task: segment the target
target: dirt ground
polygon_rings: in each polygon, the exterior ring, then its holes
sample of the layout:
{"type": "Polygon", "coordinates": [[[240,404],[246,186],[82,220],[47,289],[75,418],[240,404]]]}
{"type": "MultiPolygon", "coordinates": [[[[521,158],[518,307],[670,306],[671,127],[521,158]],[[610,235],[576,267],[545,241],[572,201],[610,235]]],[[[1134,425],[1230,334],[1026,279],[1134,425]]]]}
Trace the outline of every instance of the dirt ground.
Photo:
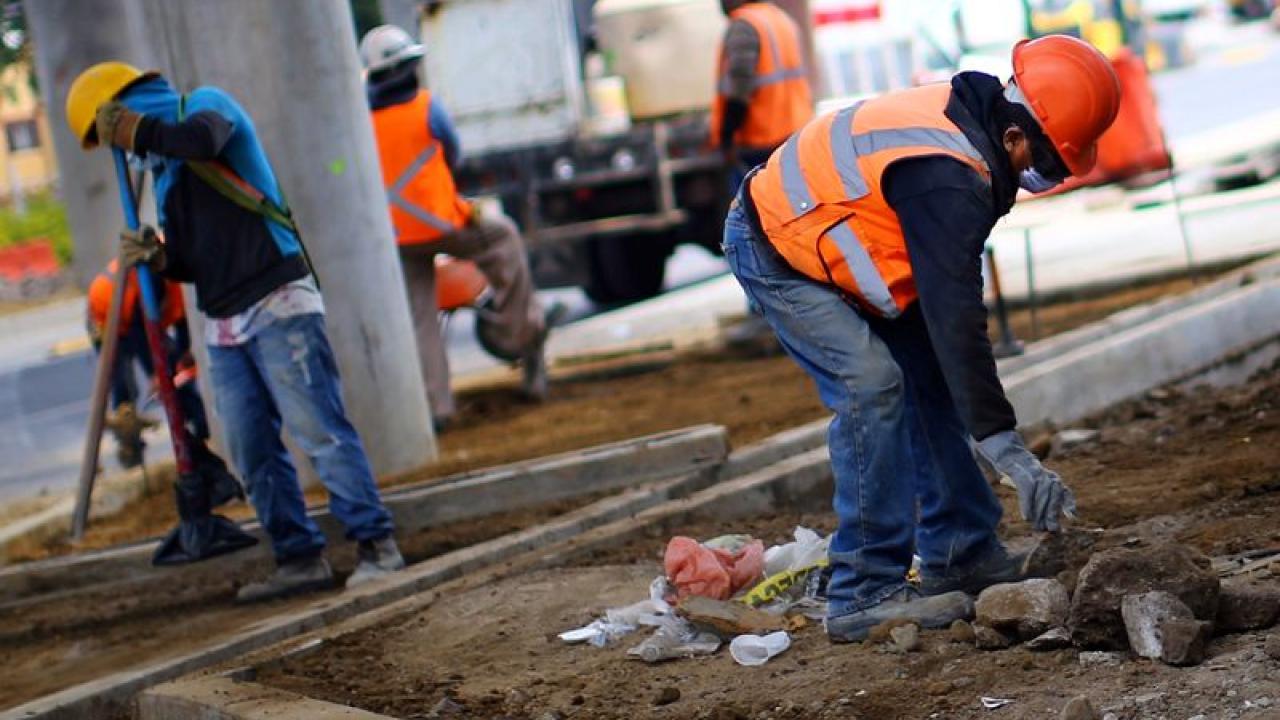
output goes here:
{"type": "MultiPolygon", "coordinates": [[[[645,598],[666,538],[648,538],[597,556],[577,567],[537,572],[443,598],[430,607],[393,623],[340,637],[305,655],[262,667],[258,681],[397,717],[450,717],[430,714],[445,697],[457,705],[457,718],[868,718],[1055,718],[1070,697],[1087,694],[1097,708],[1120,718],[1280,718],[1280,661],[1268,659],[1261,649],[1267,633],[1248,633],[1215,639],[1205,664],[1182,670],[1147,661],[1126,660],[1115,666],[1085,664],[1075,649],[1036,654],[1021,648],[986,653],[951,641],[945,632],[925,632],[923,650],[901,656],[877,645],[833,646],[816,626],[797,632],[791,649],[762,668],[737,667],[724,649],[712,657],[647,666],[625,656],[625,649],[644,636],[638,634],[606,649],[561,644],[554,634],[587,623],[606,608],[645,598]],[[1014,700],[999,710],[982,709],[981,695],[1014,700]]],[[[1082,527],[1102,529],[1099,548],[1140,539],[1176,539],[1215,556],[1280,545],[1280,371],[1279,364],[1243,386],[1226,390],[1158,390],[1080,425],[1101,430],[1099,438],[1048,460],[1078,492],[1082,527]]],[[[833,517],[780,510],[773,516],[728,524],[707,519],[680,530],[703,538],[727,532],[750,532],[770,542],[785,540],[797,522],[828,531],[833,517]]],[[[1002,532],[1011,539],[1028,534],[1026,524],[1010,518],[1002,532]]],[[[1000,490],[1009,518],[1015,515],[1012,492],[1000,490]]],[[[1280,579],[1260,574],[1255,581],[1276,584],[1280,579]]]]}
{"type": "MultiPolygon", "coordinates": [[[[238,586],[251,578],[229,578],[215,568],[204,574],[184,575],[185,583],[177,584],[163,575],[145,580],[99,585],[61,595],[56,594],[0,605],[0,709],[118,671],[180,655],[218,639],[229,637],[258,621],[315,601],[318,595],[245,607],[232,604],[238,586]]],[[[566,513],[597,498],[587,497],[442,526],[397,538],[408,563],[414,563],[544,522],[550,517],[566,513]]],[[[354,566],[354,549],[346,543],[330,548],[329,556],[340,576],[354,566]]],[[[271,569],[263,566],[262,576],[271,569]]]]}
{"type": "MultiPolygon", "coordinates": [[[[457,421],[440,439],[440,461],[417,472],[381,479],[383,487],[418,482],[469,470],[518,461],[701,423],[725,425],[736,448],[780,431],[826,415],[807,376],[788,358],[738,358],[703,355],[683,358],[658,370],[625,377],[597,378],[555,383],[549,400],[541,405],[526,403],[510,388],[497,388],[460,394],[457,421]]],[[[154,491],[114,517],[93,523],[82,541],[72,544],[63,536],[11,546],[8,557],[17,562],[137,541],[162,535],[175,523],[174,502],[163,471],[153,472],[154,491]]],[[[1116,291],[1102,297],[1061,302],[1038,310],[1040,337],[1064,332],[1131,306],[1189,290],[1193,285],[1183,278],[1116,291]]],[[[1028,341],[1032,336],[1029,310],[1012,311],[1009,319],[1017,337],[1028,341]]],[[[241,504],[223,510],[234,519],[251,519],[253,510],[241,504]]],[[[307,493],[313,505],[326,502],[322,490],[307,493]]]]}

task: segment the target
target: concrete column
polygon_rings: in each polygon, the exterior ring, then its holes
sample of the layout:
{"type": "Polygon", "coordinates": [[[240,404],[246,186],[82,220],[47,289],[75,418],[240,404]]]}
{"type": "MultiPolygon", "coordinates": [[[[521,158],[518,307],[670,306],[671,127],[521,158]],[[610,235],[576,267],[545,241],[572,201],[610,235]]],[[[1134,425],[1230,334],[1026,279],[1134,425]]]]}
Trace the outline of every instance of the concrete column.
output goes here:
{"type": "Polygon", "coordinates": [[[114,254],[119,231],[123,225],[112,164],[99,153],[85,153],[67,125],[65,115],[65,99],[70,85],[82,70],[96,63],[108,60],[122,60],[144,68],[153,64],[148,45],[143,40],[138,4],[133,0],[25,0],[24,9],[35,50],[37,73],[48,116],[58,168],[60,193],[66,204],[74,243],[74,270],[80,286],[85,288],[114,254]]]}
{"type": "Polygon", "coordinates": [[[436,450],[399,261],[394,240],[362,83],[349,6],[346,0],[144,0],[150,37],[156,42],[166,74],[182,92],[200,85],[217,85],[237,98],[251,115],[290,204],[316,267],[326,304],[328,333],[340,366],[348,411],[365,444],[378,475],[411,470],[436,458],[436,450]]]}
{"type": "Polygon", "coordinates": [[[397,26],[403,29],[416,39],[420,37],[421,31],[421,8],[423,4],[423,0],[379,0],[378,4],[382,17],[383,23],[397,26]]]}

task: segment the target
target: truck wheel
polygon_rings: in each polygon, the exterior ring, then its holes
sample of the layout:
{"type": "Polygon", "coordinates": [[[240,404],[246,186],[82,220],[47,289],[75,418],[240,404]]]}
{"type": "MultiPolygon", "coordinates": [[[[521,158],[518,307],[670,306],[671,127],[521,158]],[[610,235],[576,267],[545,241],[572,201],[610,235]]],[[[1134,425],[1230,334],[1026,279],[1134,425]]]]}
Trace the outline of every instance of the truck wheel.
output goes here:
{"type": "Polygon", "coordinates": [[[587,250],[590,263],[588,280],[583,289],[587,296],[596,303],[607,304],[638,301],[655,296],[662,290],[666,261],[672,249],[671,240],[663,235],[631,235],[589,240],[587,250]]]}

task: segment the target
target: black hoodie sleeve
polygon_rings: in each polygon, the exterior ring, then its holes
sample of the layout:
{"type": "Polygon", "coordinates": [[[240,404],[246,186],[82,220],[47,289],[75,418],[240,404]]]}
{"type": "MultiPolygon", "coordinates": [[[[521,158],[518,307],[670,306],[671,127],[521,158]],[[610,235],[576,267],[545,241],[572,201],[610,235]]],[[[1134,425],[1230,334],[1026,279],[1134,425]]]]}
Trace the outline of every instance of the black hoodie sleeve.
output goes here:
{"type": "Polygon", "coordinates": [[[977,440],[1016,427],[1016,416],[999,380],[987,330],[987,312],[983,298],[982,261],[985,243],[996,218],[989,189],[978,173],[956,160],[940,157],[903,160],[887,170],[885,182],[885,198],[898,215],[902,227],[922,311],[934,350],[961,419],[969,433],[977,440]]]}
{"type": "Polygon", "coordinates": [[[155,152],[163,156],[187,160],[206,161],[216,159],[233,132],[235,126],[221,114],[207,110],[195,113],[178,123],[166,123],[152,117],[144,116],[139,124],[135,137],[135,150],[140,154],[155,152]]]}

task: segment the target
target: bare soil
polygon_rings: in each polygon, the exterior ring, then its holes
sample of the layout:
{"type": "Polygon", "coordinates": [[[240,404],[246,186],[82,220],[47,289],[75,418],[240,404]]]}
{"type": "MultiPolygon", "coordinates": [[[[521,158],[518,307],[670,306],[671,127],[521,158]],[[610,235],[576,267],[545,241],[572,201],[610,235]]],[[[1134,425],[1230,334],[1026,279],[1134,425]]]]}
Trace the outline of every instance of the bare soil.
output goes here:
{"type": "MultiPolygon", "coordinates": [[[[456,423],[439,438],[440,460],[418,471],[379,480],[386,487],[445,477],[450,474],[553,454],[702,423],[725,425],[735,448],[826,415],[806,375],[786,357],[752,358],[701,356],[683,358],[652,372],[624,377],[604,377],[557,383],[545,404],[530,404],[508,387],[460,393],[456,423]]],[[[176,521],[173,497],[167,481],[153,482],[158,491],[139,500],[115,516],[92,524],[83,540],[73,544],[63,536],[12,545],[8,555],[14,563],[143,540],[163,535],[176,521]]],[[[1132,306],[1189,290],[1193,285],[1183,278],[1116,291],[1096,298],[1060,302],[1037,311],[1041,337],[1070,330],[1132,306]]],[[[1011,312],[1010,321],[1017,338],[1030,340],[1030,312],[1024,309],[1011,312]]],[[[252,509],[243,504],[223,509],[223,513],[236,520],[252,519],[252,509]]],[[[307,492],[311,505],[325,503],[323,489],[307,492]]]]}
{"type": "MultiPolygon", "coordinates": [[[[445,698],[460,706],[460,718],[588,717],[593,718],[1010,718],[1055,717],[1072,696],[1087,695],[1099,711],[1114,712],[1118,718],[1280,718],[1280,663],[1262,653],[1265,631],[1215,639],[1205,664],[1185,670],[1129,658],[1115,666],[1085,665],[1075,649],[1036,654],[1021,648],[987,653],[952,641],[945,632],[925,632],[923,650],[900,656],[879,645],[834,646],[816,626],[798,632],[788,652],[759,668],[737,667],[724,649],[712,657],[648,666],[626,657],[624,650],[643,636],[637,635],[604,649],[563,645],[554,634],[584,624],[607,608],[644,598],[667,538],[646,538],[601,554],[576,567],[539,571],[441,598],[429,607],[388,624],[341,636],[306,655],[283,659],[261,668],[259,682],[397,717],[426,717],[445,698]],[[980,696],[1013,699],[1013,704],[995,711],[981,708],[980,696]]],[[[1145,538],[1176,539],[1215,556],[1280,545],[1280,364],[1243,386],[1227,390],[1157,391],[1081,424],[1101,429],[1100,438],[1049,460],[1078,493],[1083,526],[1103,529],[1099,547],[1145,538]]],[[[679,531],[704,538],[728,532],[750,532],[770,542],[783,541],[797,522],[828,531],[834,520],[829,513],[805,514],[781,509],[773,516],[732,523],[707,518],[679,531]]],[[[1027,536],[1027,526],[1016,518],[1011,492],[1000,489],[1006,508],[1005,536],[1027,536]]],[[[1275,585],[1278,579],[1261,572],[1254,580],[1275,585]]]]}
{"type": "MultiPolygon", "coordinates": [[[[316,595],[249,606],[236,606],[233,601],[238,586],[257,577],[227,577],[214,568],[205,574],[183,575],[187,582],[179,585],[163,576],[137,581],[106,584],[64,594],[47,595],[0,606],[0,684],[0,708],[12,706],[52,692],[116,672],[185,654],[216,640],[227,638],[263,619],[290,611],[324,596],[316,595]]],[[[539,524],[597,499],[586,497],[446,525],[397,537],[407,562],[417,562],[539,524]]],[[[329,557],[340,574],[354,566],[354,549],[348,544],[330,548],[329,557]]],[[[263,567],[258,576],[265,576],[271,567],[263,567]]]]}

